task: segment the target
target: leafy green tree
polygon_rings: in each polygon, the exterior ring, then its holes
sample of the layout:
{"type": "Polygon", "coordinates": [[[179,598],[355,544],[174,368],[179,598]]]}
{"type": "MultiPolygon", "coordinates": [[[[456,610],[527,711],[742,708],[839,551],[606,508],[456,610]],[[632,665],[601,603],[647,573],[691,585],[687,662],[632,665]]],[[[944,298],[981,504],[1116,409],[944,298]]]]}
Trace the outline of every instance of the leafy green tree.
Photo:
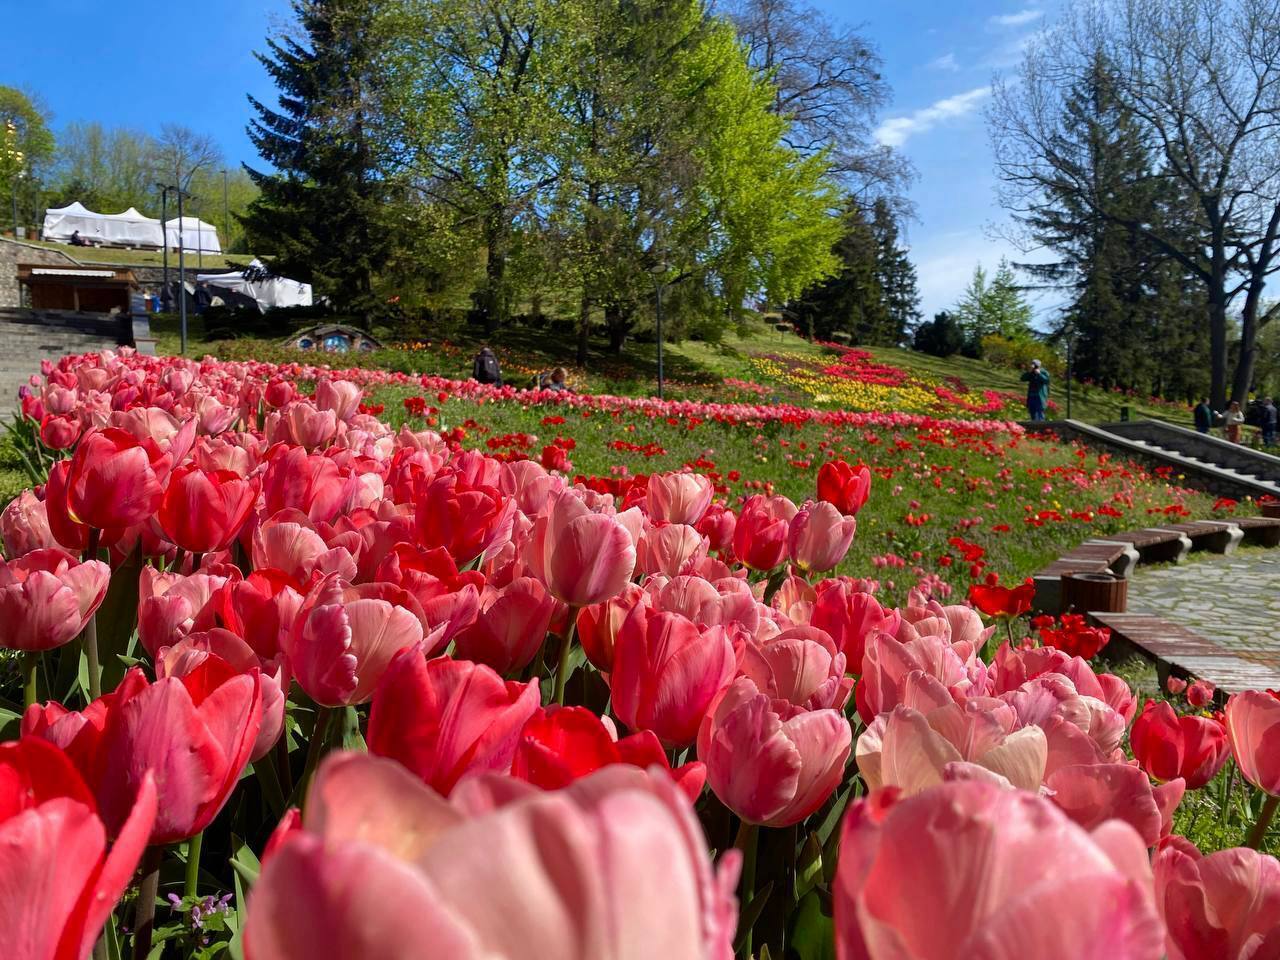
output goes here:
{"type": "Polygon", "coordinates": [[[850,199],[843,214],[843,233],[832,249],[839,262],[838,272],[811,288],[800,298],[789,306],[789,311],[809,335],[825,341],[842,334],[852,343],[867,344],[896,343],[879,268],[880,243],[862,208],[850,199]]]}
{"type": "Polygon", "coordinates": [[[965,334],[959,324],[950,312],[942,311],[934,315],[933,320],[921,323],[914,332],[913,349],[933,356],[947,357],[959,352],[965,344],[965,334]]]}
{"type": "Polygon", "coordinates": [[[381,73],[377,61],[377,0],[293,0],[298,33],[268,41],[269,55],[258,55],[280,90],[278,111],[249,98],[259,117],[249,125],[250,138],[274,171],[246,170],[261,192],[242,220],[253,242],[275,254],[274,269],[312,283],[337,306],[371,322],[379,301],[374,281],[396,247],[399,231],[395,184],[390,180],[385,135],[379,130],[381,73]]]}
{"type": "Polygon", "coordinates": [[[978,343],[984,337],[996,334],[1012,340],[1031,336],[1032,311],[1017,283],[1013,270],[1007,259],[1002,258],[994,277],[988,280],[987,273],[981,265],[976,266],[972,280],[954,310],[955,318],[962,328],[969,343],[978,343]]]}
{"type": "Polygon", "coordinates": [[[0,190],[5,200],[15,199],[20,207],[32,210],[34,197],[55,151],[55,140],[48,128],[48,116],[27,94],[13,87],[0,86],[0,190]]]}

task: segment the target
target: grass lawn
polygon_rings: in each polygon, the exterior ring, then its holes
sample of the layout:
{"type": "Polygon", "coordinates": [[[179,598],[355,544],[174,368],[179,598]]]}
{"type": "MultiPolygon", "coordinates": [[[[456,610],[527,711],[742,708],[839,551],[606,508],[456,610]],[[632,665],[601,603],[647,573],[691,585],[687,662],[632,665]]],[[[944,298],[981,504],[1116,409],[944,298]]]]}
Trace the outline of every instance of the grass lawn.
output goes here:
{"type": "MultiPolygon", "coordinates": [[[[123,249],[119,248],[76,247],[60,243],[26,239],[25,243],[63,253],[82,263],[108,264],[130,266],[163,266],[163,253],[158,250],[123,249]]],[[[196,269],[204,271],[227,270],[246,265],[252,260],[252,256],[239,254],[199,255],[189,252],[185,255],[187,270],[196,269]]],[[[170,250],[169,261],[171,268],[177,270],[178,258],[176,251],[170,250]]]]}

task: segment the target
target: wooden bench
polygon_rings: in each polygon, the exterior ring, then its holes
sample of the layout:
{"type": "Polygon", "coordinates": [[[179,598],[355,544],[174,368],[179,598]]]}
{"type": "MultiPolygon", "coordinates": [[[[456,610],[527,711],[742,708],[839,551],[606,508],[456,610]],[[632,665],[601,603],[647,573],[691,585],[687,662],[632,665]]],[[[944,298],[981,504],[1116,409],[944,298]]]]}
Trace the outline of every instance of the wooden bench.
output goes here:
{"type": "Polygon", "coordinates": [[[1257,516],[1233,518],[1232,522],[1242,530],[1244,541],[1249,544],[1271,548],[1280,546],[1280,518],[1274,518],[1257,516]]]}
{"type": "Polygon", "coordinates": [[[1160,526],[1108,535],[1107,540],[1128,543],[1138,552],[1143,563],[1162,562],[1180,562],[1192,548],[1191,540],[1184,532],[1173,527],[1160,526]]]}
{"type": "Polygon", "coordinates": [[[1195,677],[1209,681],[1225,695],[1246,690],[1280,688],[1280,670],[1240,655],[1180,625],[1147,614],[1089,612],[1087,616],[1090,622],[1111,629],[1112,638],[1107,650],[1112,657],[1132,650],[1155,662],[1162,686],[1170,675],[1186,678],[1195,677]]]}
{"type": "Polygon", "coordinates": [[[1192,550],[1208,550],[1215,553],[1224,554],[1233,553],[1245,535],[1238,525],[1229,521],[1201,520],[1186,523],[1170,524],[1169,528],[1183,532],[1191,540],[1192,550]]]}
{"type": "Polygon", "coordinates": [[[1069,551],[1036,573],[1033,578],[1036,588],[1034,604],[1037,610],[1057,614],[1063,611],[1063,602],[1061,578],[1069,574],[1084,573],[1113,573],[1124,578],[1138,561],[1138,554],[1128,542],[1109,540],[1088,540],[1069,551]]]}

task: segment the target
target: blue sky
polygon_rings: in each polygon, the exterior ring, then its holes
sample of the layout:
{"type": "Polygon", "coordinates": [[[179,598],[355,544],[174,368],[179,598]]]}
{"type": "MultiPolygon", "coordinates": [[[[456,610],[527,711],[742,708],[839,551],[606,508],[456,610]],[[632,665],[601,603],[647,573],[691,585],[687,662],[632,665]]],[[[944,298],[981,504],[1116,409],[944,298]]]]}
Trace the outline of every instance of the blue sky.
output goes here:
{"type": "MultiPolygon", "coordinates": [[[[0,0],[0,83],[20,85],[41,95],[54,114],[56,127],[75,119],[154,130],[168,120],[213,133],[231,162],[256,159],[243,130],[250,115],[245,93],[270,101],[274,90],[252,53],[288,11],[287,0],[218,0],[197,4],[182,0],[0,0]],[[181,61],[165,52],[181,48],[181,61]],[[82,56],[68,56],[64,51],[89,51],[82,56]]],[[[914,163],[920,176],[911,193],[920,217],[908,227],[913,259],[917,265],[926,316],[955,302],[979,261],[993,269],[1001,255],[1024,256],[993,234],[1004,218],[995,200],[991,156],[982,113],[994,72],[1014,66],[1023,42],[1052,15],[1052,0],[899,0],[895,3],[852,3],[847,0],[809,0],[834,18],[862,26],[862,32],[880,49],[894,97],[883,115],[878,135],[903,151],[914,163]]],[[[1053,306],[1043,300],[1036,305],[1042,314],[1053,306]]]]}

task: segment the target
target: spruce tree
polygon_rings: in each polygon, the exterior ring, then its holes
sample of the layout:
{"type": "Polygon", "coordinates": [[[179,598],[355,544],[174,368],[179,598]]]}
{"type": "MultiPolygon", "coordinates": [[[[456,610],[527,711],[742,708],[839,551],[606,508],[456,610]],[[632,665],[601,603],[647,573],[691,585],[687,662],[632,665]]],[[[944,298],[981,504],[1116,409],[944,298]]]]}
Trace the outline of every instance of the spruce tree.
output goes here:
{"type": "Polygon", "coordinates": [[[262,193],[242,220],[252,239],[274,253],[273,271],[313,283],[317,293],[328,297],[339,310],[353,313],[368,326],[375,310],[374,280],[396,245],[396,232],[388,212],[392,196],[384,178],[378,141],[376,100],[378,89],[373,28],[378,0],[293,0],[300,36],[268,40],[269,54],[256,54],[279,88],[279,110],[248,98],[259,116],[248,126],[249,137],[272,170],[246,169],[262,193]]]}
{"type": "Polygon", "coordinates": [[[914,328],[921,318],[916,270],[909,258],[907,250],[900,245],[900,233],[898,221],[889,202],[879,198],[874,204],[871,226],[877,245],[877,277],[882,292],[887,323],[882,335],[877,341],[889,345],[897,345],[905,341],[910,330],[914,328]]]}

